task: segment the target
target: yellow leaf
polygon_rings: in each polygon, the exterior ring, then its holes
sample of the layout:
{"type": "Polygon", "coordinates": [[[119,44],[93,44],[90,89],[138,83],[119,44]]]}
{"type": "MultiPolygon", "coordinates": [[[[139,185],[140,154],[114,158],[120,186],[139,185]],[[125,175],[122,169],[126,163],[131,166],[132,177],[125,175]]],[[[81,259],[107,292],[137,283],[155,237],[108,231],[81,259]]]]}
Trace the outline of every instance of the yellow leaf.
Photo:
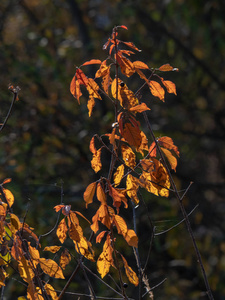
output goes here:
{"type": "Polygon", "coordinates": [[[124,237],[127,242],[129,246],[136,247],[137,249],[138,243],[138,238],[135,232],[133,231],[135,230],[129,229],[124,237]]]}
{"type": "Polygon", "coordinates": [[[43,295],[42,297],[42,292],[40,288],[35,286],[34,282],[29,282],[27,289],[27,299],[30,300],[44,300],[43,295]]]}
{"type": "Polygon", "coordinates": [[[162,147],[161,148],[161,149],[165,155],[168,160],[171,167],[171,170],[172,168],[175,172],[176,170],[177,165],[177,161],[176,157],[174,157],[170,151],[162,147]]]}
{"type": "Polygon", "coordinates": [[[179,71],[179,69],[178,68],[174,68],[169,64],[165,64],[161,66],[158,70],[163,71],[179,71]]]}
{"type": "Polygon", "coordinates": [[[128,264],[126,260],[123,256],[122,254],[121,256],[123,261],[126,274],[130,282],[136,286],[139,284],[139,280],[136,274],[128,264]]]}
{"type": "Polygon", "coordinates": [[[95,193],[96,186],[96,182],[92,182],[94,183],[89,184],[86,189],[83,195],[84,200],[86,203],[86,209],[88,205],[89,204],[93,202],[93,198],[95,193]]]}
{"type": "Polygon", "coordinates": [[[12,214],[10,215],[11,229],[13,233],[14,233],[20,229],[21,228],[21,224],[18,217],[14,214],[12,214]]]}
{"type": "Polygon", "coordinates": [[[165,91],[164,90],[158,82],[151,80],[148,84],[151,92],[153,96],[157,97],[164,102],[165,91]]]}
{"type": "Polygon", "coordinates": [[[97,185],[97,193],[96,191],[97,198],[102,204],[106,204],[106,195],[102,188],[100,181],[97,185]]]}
{"type": "Polygon", "coordinates": [[[124,236],[126,235],[128,230],[127,225],[123,218],[121,216],[117,215],[115,215],[114,218],[114,223],[117,229],[119,235],[120,234],[124,236]]]}
{"type": "Polygon", "coordinates": [[[146,64],[141,61],[134,61],[133,64],[135,68],[140,69],[149,69],[149,68],[146,64]]]}
{"type": "Polygon", "coordinates": [[[176,91],[176,87],[174,83],[170,81],[166,80],[165,81],[162,77],[161,80],[163,84],[166,88],[168,93],[175,93],[173,94],[177,95],[176,91]]]}
{"type": "Polygon", "coordinates": [[[52,300],[58,300],[58,298],[57,294],[54,289],[50,284],[45,284],[44,288],[48,295],[51,296],[52,300]]]}
{"type": "Polygon", "coordinates": [[[102,100],[102,99],[98,92],[99,88],[98,84],[93,80],[95,79],[89,78],[88,79],[88,85],[86,87],[89,93],[89,95],[93,97],[93,98],[97,98],[101,100],[102,100]]]}
{"type": "Polygon", "coordinates": [[[123,164],[119,166],[114,174],[114,179],[115,187],[119,185],[123,177],[124,173],[124,166],[123,164]]]}
{"type": "Polygon", "coordinates": [[[59,263],[62,269],[65,269],[68,264],[69,264],[71,260],[71,256],[68,250],[66,249],[65,248],[61,254],[60,258],[59,263]]]}
{"type": "Polygon", "coordinates": [[[137,192],[139,187],[138,179],[133,176],[130,174],[128,174],[126,181],[126,188],[127,196],[131,198],[131,199],[135,204],[136,206],[139,202],[139,198],[138,200],[137,192]]]}
{"type": "Polygon", "coordinates": [[[27,261],[23,255],[20,260],[18,262],[18,268],[20,275],[23,279],[25,282],[30,283],[34,277],[35,275],[31,266],[28,260],[27,261]]]}
{"type": "Polygon", "coordinates": [[[61,243],[63,244],[66,238],[66,234],[68,230],[68,228],[65,221],[65,218],[63,218],[59,224],[57,229],[56,233],[61,243]]]}
{"type": "Polygon", "coordinates": [[[121,147],[122,157],[124,162],[128,167],[133,168],[136,166],[136,157],[134,153],[130,147],[124,144],[122,144],[121,147]]]}
{"type": "Polygon", "coordinates": [[[10,208],[13,204],[14,202],[14,197],[11,191],[7,189],[3,188],[2,189],[4,194],[8,204],[9,204],[10,208]]]}
{"type": "Polygon", "coordinates": [[[108,93],[108,89],[112,81],[111,77],[110,76],[110,66],[111,68],[110,64],[109,66],[106,65],[106,61],[107,60],[103,61],[101,65],[99,70],[97,71],[95,76],[96,78],[101,77],[102,77],[102,86],[104,90],[106,93],[107,95],[108,93]]]}
{"type": "Polygon", "coordinates": [[[113,249],[111,245],[110,237],[108,234],[107,237],[103,247],[103,250],[99,257],[97,261],[97,269],[102,278],[104,278],[105,275],[108,274],[109,270],[110,270],[110,266],[114,266],[114,263],[112,255],[113,251],[113,249]]]}
{"type": "Polygon", "coordinates": [[[76,242],[80,242],[80,241],[83,236],[83,231],[82,229],[78,224],[70,223],[69,231],[69,235],[72,240],[76,242]]]}
{"type": "Polygon", "coordinates": [[[75,249],[78,253],[82,255],[86,258],[91,261],[95,261],[94,256],[94,252],[91,247],[93,245],[90,242],[89,243],[83,235],[82,238],[81,237],[80,242],[77,242],[73,241],[75,245],[75,249]]]}
{"type": "Polygon", "coordinates": [[[4,269],[4,268],[1,267],[0,270],[0,288],[3,286],[5,286],[5,280],[8,276],[8,275],[4,269]]]}
{"type": "Polygon", "coordinates": [[[39,260],[40,266],[44,273],[50,276],[51,277],[63,279],[65,279],[61,268],[60,267],[56,262],[51,259],[40,258],[39,260]]]}
{"type": "Polygon", "coordinates": [[[97,151],[95,145],[95,136],[93,136],[90,142],[89,147],[90,150],[92,154],[96,154],[97,151]]]}
{"type": "Polygon", "coordinates": [[[142,154],[143,157],[144,155],[144,154],[143,150],[148,151],[148,140],[146,136],[143,131],[140,132],[141,138],[141,143],[137,150],[138,152],[142,154]]]}
{"type": "Polygon", "coordinates": [[[101,148],[97,150],[96,154],[94,154],[92,160],[91,159],[91,164],[92,168],[95,172],[96,174],[100,169],[101,171],[102,166],[101,159],[101,148]]]}
{"type": "Polygon", "coordinates": [[[46,247],[45,247],[43,251],[50,251],[50,252],[54,253],[58,252],[61,248],[61,246],[48,246],[46,247]]]}
{"type": "Polygon", "coordinates": [[[91,117],[93,109],[95,105],[95,101],[93,96],[90,96],[88,100],[87,106],[88,110],[89,117],[91,117]]]}
{"type": "Polygon", "coordinates": [[[116,207],[117,211],[117,213],[119,213],[119,209],[121,205],[121,202],[123,202],[125,206],[126,209],[127,207],[127,200],[124,194],[119,192],[121,191],[118,189],[113,188],[111,185],[112,184],[108,184],[109,191],[109,195],[113,198],[113,206],[116,207]]]}

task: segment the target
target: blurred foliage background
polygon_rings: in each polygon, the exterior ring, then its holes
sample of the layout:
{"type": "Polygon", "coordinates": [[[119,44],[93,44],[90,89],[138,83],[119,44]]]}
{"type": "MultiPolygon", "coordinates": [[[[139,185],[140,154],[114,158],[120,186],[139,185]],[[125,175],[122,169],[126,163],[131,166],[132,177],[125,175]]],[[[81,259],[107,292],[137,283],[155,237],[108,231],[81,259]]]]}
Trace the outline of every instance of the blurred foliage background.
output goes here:
{"type": "MultiPolygon", "coordinates": [[[[3,122],[8,110],[12,96],[7,88],[9,83],[21,86],[20,99],[13,108],[12,116],[0,137],[0,179],[11,177],[13,180],[9,187],[17,198],[13,211],[23,217],[28,207],[27,223],[34,227],[39,235],[53,228],[56,217],[52,208],[60,202],[62,187],[64,191],[63,201],[75,210],[80,210],[91,220],[92,210],[85,210],[82,195],[86,185],[99,177],[93,173],[90,163],[89,141],[94,133],[103,133],[109,130],[113,121],[113,115],[108,104],[104,100],[96,106],[93,117],[89,120],[86,104],[87,100],[83,96],[80,107],[69,92],[69,85],[76,67],[93,58],[105,59],[106,55],[101,46],[106,42],[114,25],[126,25],[130,31],[121,31],[121,39],[134,42],[137,47],[143,51],[134,58],[144,61],[151,67],[158,67],[165,63],[169,63],[180,70],[163,76],[176,83],[178,97],[167,95],[165,104],[146,94],[151,108],[149,116],[157,136],[167,135],[172,137],[181,152],[181,157],[174,178],[179,188],[184,190],[192,180],[193,184],[185,199],[185,204],[188,212],[198,205],[190,218],[203,259],[215,299],[225,299],[225,202],[225,144],[224,140],[225,128],[225,26],[224,22],[225,8],[222,0],[165,0],[159,1],[123,0],[0,0],[0,89],[1,95],[0,122],[3,122]]],[[[154,290],[155,299],[207,299],[204,286],[189,237],[185,225],[182,224],[165,234],[156,236],[146,270],[150,286],[154,286],[166,278],[168,279],[154,290]]],[[[182,219],[176,200],[172,196],[168,199],[162,199],[149,195],[145,195],[151,217],[158,233],[171,227],[182,219]]],[[[137,220],[141,259],[144,266],[149,247],[150,229],[144,208],[140,205],[137,211],[137,220]]],[[[15,299],[15,295],[23,294],[23,285],[13,280],[5,289],[6,299],[15,299]]],[[[88,293],[84,278],[78,276],[70,287],[70,291],[84,293],[88,293]]],[[[121,248],[134,270],[136,265],[132,252],[125,249],[121,241],[121,248]]],[[[93,278],[99,296],[107,296],[104,286],[93,278]]],[[[53,235],[42,240],[43,245],[59,243],[53,235]]],[[[96,69],[92,66],[85,69],[87,76],[94,76],[96,69]]],[[[128,80],[131,88],[136,89],[139,83],[135,78],[128,80]]],[[[128,285],[128,293],[135,298],[136,289],[128,285]]],[[[132,211],[123,212],[129,221],[132,211]]],[[[74,266],[70,266],[67,271],[69,275],[74,266]]],[[[58,281],[52,284],[61,289],[58,281]]],[[[107,282],[113,286],[111,279],[106,278],[107,282]]],[[[90,266],[95,271],[93,262],[90,266]]],[[[72,299],[69,295],[64,299],[72,299]]]]}

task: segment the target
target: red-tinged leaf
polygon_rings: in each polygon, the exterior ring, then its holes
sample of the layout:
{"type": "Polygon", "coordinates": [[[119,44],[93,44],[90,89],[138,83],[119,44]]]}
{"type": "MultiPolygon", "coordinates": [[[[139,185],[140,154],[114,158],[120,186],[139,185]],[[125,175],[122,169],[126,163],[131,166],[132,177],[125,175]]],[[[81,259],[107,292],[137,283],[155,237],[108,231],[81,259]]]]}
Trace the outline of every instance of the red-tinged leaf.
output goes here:
{"type": "Polygon", "coordinates": [[[165,155],[168,160],[168,161],[170,165],[172,170],[173,169],[176,173],[177,161],[176,157],[174,157],[170,151],[171,150],[164,149],[166,148],[161,147],[161,149],[165,155]]]}
{"type": "Polygon", "coordinates": [[[97,150],[96,154],[94,154],[92,160],[91,159],[91,164],[92,168],[95,172],[96,173],[101,170],[102,166],[101,159],[101,149],[103,148],[101,148],[97,150]]]}
{"type": "Polygon", "coordinates": [[[88,205],[89,204],[93,202],[93,198],[95,193],[96,187],[96,182],[92,182],[94,183],[89,184],[86,189],[83,196],[84,200],[86,203],[86,209],[88,205]]]}
{"type": "Polygon", "coordinates": [[[122,163],[117,169],[115,173],[114,172],[114,177],[113,177],[115,185],[115,187],[119,185],[124,175],[124,166],[122,163]]]}
{"type": "Polygon", "coordinates": [[[90,142],[89,147],[90,150],[92,154],[96,154],[97,152],[95,145],[95,137],[93,136],[90,142]]]}
{"type": "Polygon", "coordinates": [[[70,84],[70,91],[71,93],[74,97],[74,99],[75,97],[80,105],[80,98],[82,95],[82,93],[80,89],[80,84],[75,75],[72,79],[71,83],[70,84]]]}
{"type": "Polygon", "coordinates": [[[123,25],[119,25],[121,26],[116,26],[122,28],[126,30],[128,30],[127,26],[123,25]]]}
{"type": "Polygon", "coordinates": [[[124,44],[129,47],[137,51],[141,52],[141,50],[140,50],[131,42],[124,42],[123,40],[123,44],[124,44]]]}
{"type": "Polygon", "coordinates": [[[50,276],[51,277],[63,279],[65,279],[64,275],[63,274],[62,270],[58,264],[54,261],[51,259],[40,258],[39,260],[40,266],[44,273],[50,276]]]}
{"type": "Polygon", "coordinates": [[[156,150],[157,150],[155,142],[154,142],[150,145],[149,150],[149,155],[152,157],[156,157],[156,150]]]}
{"type": "Polygon", "coordinates": [[[138,286],[139,282],[139,280],[136,274],[128,264],[126,260],[123,256],[124,255],[121,255],[123,262],[126,274],[130,282],[136,286],[138,286]]]}
{"type": "Polygon", "coordinates": [[[179,158],[179,156],[180,154],[178,150],[177,146],[174,145],[173,140],[169,137],[165,136],[158,139],[158,141],[159,145],[169,150],[173,150],[179,158]]]}
{"type": "Polygon", "coordinates": [[[124,162],[128,167],[133,168],[136,166],[136,157],[132,149],[128,146],[124,144],[123,143],[121,147],[122,157],[124,162]]]}
{"type": "Polygon", "coordinates": [[[162,101],[164,102],[165,91],[164,90],[158,82],[152,80],[150,81],[149,82],[149,87],[151,92],[153,96],[157,97],[162,101]]]}
{"type": "Polygon", "coordinates": [[[43,251],[50,251],[51,253],[55,253],[59,251],[61,248],[61,246],[48,246],[46,247],[45,247],[43,251]]]}
{"type": "Polygon", "coordinates": [[[113,44],[110,46],[109,55],[113,54],[112,53],[113,48],[114,50],[115,45],[116,44],[113,44]]]}
{"type": "Polygon", "coordinates": [[[119,209],[121,205],[121,203],[122,201],[126,203],[127,202],[125,196],[121,193],[117,192],[119,191],[115,189],[110,185],[109,186],[109,193],[110,195],[113,199],[113,206],[116,207],[117,211],[117,213],[119,213],[119,209]]]}
{"type": "Polygon", "coordinates": [[[97,59],[93,59],[91,60],[86,62],[81,66],[96,64],[101,64],[102,63],[101,60],[97,59]]]}
{"type": "Polygon", "coordinates": [[[134,61],[133,64],[135,68],[140,69],[149,69],[149,67],[147,66],[148,65],[141,61],[134,61]]]}
{"type": "Polygon", "coordinates": [[[174,68],[169,64],[165,64],[163,65],[159,68],[158,69],[158,70],[163,71],[172,71],[174,68]]]}
{"type": "Polygon", "coordinates": [[[61,243],[63,244],[66,238],[66,234],[68,230],[68,228],[65,221],[65,218],[63,218],[59,224],[57,229],[56,234],[58,237],[61,243]]]}
{"type": "Polygon", "coordinates": [[[150,109],[145,103],[142,103],[140,104],[130,108],[129,110],[133,112],[137,112],[139,113],[143,112],[147,110],[151,110],[150,109]]]}
{"type": "Polygon", "coordinates": [[[65,205],[58,205],[54,207],[55,211],[57,212],[61,210],[65,205]]]}
{"type": "Polygon", "coordinates": [[[102,188],[101,183],[98,183],[97,186],[97,190],[96,192],[97,198],[102,204],[106,204],[106,195],[102,188]]]}
{"type": "Polygon", "coordinates": [[[170,81],[166,80],[165,81],[162,77],[161,80],[163,84],[166,88],[168,93],[172,93],[176,95],[177,95],[176,91],[176,87],[174,83],[170,81]]]}
{"type": "Polygon", "coordinates": [[[91,117],[93,109],[95,105],[95,102],[94,97],[90,96],[87,103],[88,113],[89,117],[91,117]]]}
{"type": "Polygon", "coordinates": [[[132,124],[128,123],[125,123],[122,136],[127,141],[130,146],[133,146],[137,148],[141,145],[142,138],[141,137],[141,132],[138,126],[135,126],[135,128],[132,124]]]}
{"type": "Polygon", "coordinates": [[[99,233],[96,238],[96,243],[101,243],[102,238],[104,237],[105,233],[107,233],[107,231],[103,231],[99,233]]]}
{"type": "Polygon", "coordinates": [[[12,179],[10,178],[8,178],[4,180],[2,184],[3,185],[11,182],[12,179]]]}
{"type": "Polygon", "coordinates": [[[68,249],[65,248],[61,254],[59,261],[59,263],[62,269],[64,270],[68,264],[69,264],[71,260],[71,256],[68,250],[68,249]]]}
{"type": "Polygon", "coordinates": [[[87,87],[89,82],[88,79],[81,69],[77,68],[76,73],[76,77],[80,85],[85,85],[87,87]]]}

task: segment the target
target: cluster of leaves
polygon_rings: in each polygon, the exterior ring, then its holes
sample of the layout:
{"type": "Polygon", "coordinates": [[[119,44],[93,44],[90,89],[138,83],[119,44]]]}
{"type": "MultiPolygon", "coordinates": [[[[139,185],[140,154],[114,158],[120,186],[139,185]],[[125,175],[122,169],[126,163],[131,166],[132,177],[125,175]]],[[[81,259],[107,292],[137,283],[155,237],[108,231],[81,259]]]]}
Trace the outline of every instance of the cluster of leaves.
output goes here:
{"type": "MultiPolygon", "coordinates": [[[[48,233],[51,234],[56,228],[56,234],[61,244],[65,243],[68,235],[74,244],[74,248],[80,257],[79,268],[82,264],[84,259],[95,262],[95,252],[93,248],[93,238],[96,234],[96,243],[103,243],[102,251],[97,259],[97,269],[102,279],[109,273],[111,267],[115,268],[118,273],[120,287],[119,294],[127,300],[121,267],[122,263],[128,280],[136,287],[143,282],[149,296],[153,298],[146,275],[140,264],[138,249],[138,238],[136,230],[130,229],[128,223],[121,215],[121,205],[128,210],[129,204],[134,208],[138,206],[140,201],[140,189],[144,189],[148,192],[157,196],[168,197],[172,186],[174,192],[174,186],[170,170],[176,171],[177,159],[179,152],[172,139],[166,136],[155,138],[148,121],[146,111],[150,110],[148,104],[141,100],[141,92],[144,87],[148,86],[152,95],[164,102],[165,92],[176,94],[176,88],[173,82],[163,79],[158,73],[178,70],[167,64],[155,69],[151,69],[141,61],[131,61],[130,56],[136,51],[141,51],[132,43],[118,40],[118,29],[128,29],[124,26],[118,26],[113,29],[112,35],[102,49],[109,51],[106,60],[102,61],[95,59],[86,62],[82,66],[96,64],[100,65],[94,79],[87,77],[80,67],[76,69],[76,72],[71,82],[70,91],[80,104],[81,87],[85,87],[90,96],[87,104],[89,116],[92,115],[96,99],[103,100],[110,100],[115,112],[115,121],[112,125],[112,131],[101,135],[95,134],[90,141],[90,150],[93,156],[91,162],[92,169],[97,173],[103,169],[102,154],[103,150],[110,154],[111,158],[107,177],[102,176],[96,181],[88,184],[83,196],[87,208],[94,200],[96,195],[99,205],[92,218],[92,223],[87,220],[80,212],[72,210],[70,205],[65,205],[61,203],[54,208],[56,212],[61,212],[63,216],[62,220],[57,219],[56,226],[48,233]],[[134,249],[138,270],[138,275],[129,265],[125,257],[117,248],[117,241],[120,235],[128,245],[134,249]],[[136,93],[130,90],[122,78],[128,78],[136,73],[144,82],[136,93]],[[137,114],[142,114],[148,126],[152,140],[150,144],[137,118],[137,114]],[[80,224],[78,216],[86,220],[90,225],[92,232],[91,237],[87,239],[80,224]],[[101,84],[97,83],[98,78],[101,78],[101,84]],[[124,50],[124,46],[133,50],[124,50]]],[[[0,206],[0,240],[1,244],[0,259],[0,285],[4,287],[6,279],[10,273],[6,271],[10,267],[16,269],[27,285],[27,299],[62,299],[62,298],[73,277],[68,280],[59,296],[53,287],[48,283],[50,278],[65,279],[63,271],[70,262],[73,256],[67,248],[60,246],[49,246],[42,249],[56,255],[60,259],[58,263],[54,260],[41,257],[41,247],[40,240],[29,225],[24,220],[20,221],[17,215],[13,213],[12,206],[14,202],[14,195],[4,186],[11,181],[7,179],[0,184],[1,199],[0,206]]],[[[93,291],[89,293],[93,296],[93,291]]]]}

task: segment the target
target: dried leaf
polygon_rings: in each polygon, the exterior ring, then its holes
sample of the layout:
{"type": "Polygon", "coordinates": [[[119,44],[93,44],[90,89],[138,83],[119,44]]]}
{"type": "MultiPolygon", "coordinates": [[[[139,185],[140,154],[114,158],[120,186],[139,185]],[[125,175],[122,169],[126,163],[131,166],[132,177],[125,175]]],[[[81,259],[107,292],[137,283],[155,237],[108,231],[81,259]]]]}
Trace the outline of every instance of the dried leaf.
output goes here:
{"type": "Polygon", "coordinates": [[[93,136],[90,142],[89,147],[89,148],[92,153],[92,154],[96,154],[97,150],[95,146],[95,137],[93,136]]]}
{"type": "Polygon", "coordinates": [[[130,199],[135,203],[136,206],[139,202],[139,200],[137,194],[139,186],[139,184],[138,179],[133,176],[130,174],[128,174],[126,181],[126,188],[127,196],[131,198],[130,199]]]}
{"type": "Polygon", "coordinates": [[[54,207],[55,211],[57,212],[61,210],[64,206],[65,205],[58,205],[54,207]]]}
{"type": "Polygon", "coordinates": [[[11,191],[7,189],[3,188],[2,189],[2,190],[7,201],[7,204],[11,207],[13,205],[14,201],[14,197],[11,191]]]}
{"type": "Polygon", "coordinates": [[[178,68],[174,68],[169,64],[165,64],[161,66],[158,70],[163,71],[179,71],[179,69],[178,68]]]}
{"type": "Polygon", "coordinates": [[[172,93],[176,95],[177,95],[176,90],[176,86],[172,81],[164,80],[162,77],[161,80],[163,84],[166,88],[168,93],[172,93]]]}
{"type": "Polygon", "coordinates": [[[152,80],[148,82],[150,83],[148,84],[151,92],[153,96],[157,97],[162,101],[164,102],[165,91],[164,90],[158,82],[152,80]]]}
{"type": "Polygon", "coordinates": [[[123,177],[124,173],[124,166],[123,164],[119,166],[114,174],[114,179],[115,187],[119,185],[123,177]]]}
{"type": "Polygon", "coordinates": [[[24,281],[28,283],[32,282],[32,278],[33,279],[35,274],[34,273],[32,268],[28,260],[27,261],[23,255],[20,260],[18,262],[18,268],[20,275],[23,279],[24,281]]]}
{"type": "Polygon", "coordinates": [[[65,221],[65,218],[63,218],[59,224],[57,229],[56,234],[58,237],[61,243],[63,244],[66,238],[66,234],[68,230],[68,228],[65,221]]]}
{"type": "Polygon", "coordinates": [[[136,157],[134,153],[130,147],[124,144],[122,144],[121,147],[122,156],[123,160],[128,167],[133,168],[136,166],[136,157]]]}
{"type": "Polygon", "coordinates": [[[129,246],[134,247],[136,247],[137,249],[138,243],[138,238],[135,232],[133,231],[135,230],[129,229],[124,237],[127,242],[129,246]]]}
{"type": "Polygon", "coordinates": [[[81,89],[80,88],[80,84],[78,80],[77,81],[76,77],[75,75],[72,79],[71,83],[70,84],[70,91],[71,93],[74,97],[74,99],[75,97],[80,105],[80,98],[82,95],[81,89]]]}
{"type": "Polygon", "coordinates": [[[139,282],[139,280],[136,274],[128,264],[126,260],[123,256],[124,255],[121,255],[123,262],[126,274],[130,282],[136,286],[138,286],[139,282]]]}
{"type": "Polygon", "coordinates": [[[84,200],[86,203],[86,209],[88,205],[89,204],[93,202],[93,198],[95,193],[96,186],[96,182],[92,182],[92,183],[88,185],[84,193],[84,200]]]}
{"type": "Polygon", "coordinates": [[[103,148],[101,148],[97,150],[96,154],[94,154],[92,160],[91,159],[91,164],[92,168],[95,172],[96,173],[101,170],[102,166],[101,159],[101,149],[103,148]]]}
{"type": "Polygon", "coordinates": [[[165,155],[168,160],[171,167],[171,170],[172,168],[175,172],[176,170],[177,164],[177,160],[175,156],[173,156],[171,152],[168,150],[162,147],[161,148],[161,149],[165,155]]]}
{"type": "Polygon", "coordinates": [[[135,73],[135,69],[133,63],[127,58],[122,56],[122,53],[120,54],[121,51],[118,51],[116,55],[116,59],[119,65],[120,65],[121,71],[125,76],[129,77],[135,73]]]}
{"type": "Polygon", "coordinates": [[[91,117],[93,109],[95,105],[95,102],[94,97],[90,96],[87,103],[88,113],[89,117],[91,117]]]}
{"type": "Polygon", "coordinates": [[[58,297],[56,292],[53,287],[49,284],[45,284],[44,287],[45,290],[50,297],[51,295],[51,299],[54,300],[58,300],[58,297]]]}
{"type": "Polygon", "coordinates": [[[149,67],[147,66],[148,65],[141,61],[134,61],[133,64],[135,68],[140,69],[149,69],[149,67]]]}
{"type": "Polygon", "coordinates": [[[46,247],[45,247],[43,251],[50,251],[50,252],[54,253],[58,252],[61,248],[61,246],[48,246],[46,247]]]}
{"type": "Polygon", "coordinates": [[[135,146],[133,147],[139,148],[141,144],[142,139],[141,134],[141,132],[138,126],[134,126],[130,123],[125,123],[122,136],[123,136],[125,140],[129,143],[130,146],[135,146]]]}
{"type": "Polygon", "coordinates": [[[107,231],[103,231],[99,233],[96,238],[96,243],[100,243],[105,234],[106,232],[107,234],[107,231]]]}
{"type": "Polygon", "coordinates": [[[87,241],[85,237],[83,236],[80,241],[79,243],[74,241],[75,246],[75,250],[81,255],[82,255],[89,260],[94,262],[95,261],[94,256],[94,252],[91,247],[92,245],[91,243],[87,241]]]}
{"type": "Polygon", "coordinates": [[[179,152],[177,146],[174,145],[173,140],[169,137],[165,136],[160,138],[159,137],[158,142],[160,146],[165,148],[169,150],[173,150],[179,158],[180,153],[179,152]]]}
{"type": "Polygon", "coordinates": [[[102,188],[101,183],[98,183],[97,186],[97,190],[96,194],[97,198],[102,204],[106,204],[106,195],[102,188]]]}
{"type": "Polygon", "coordinates": [[[102,99],[98,92],[99,88],[98,84],[93,80],[95,79],[89,78],[88,79],[88,85],[86,87],[89,93],[90,97],[91,99],[91,97],[100,99],[101,101],[102,99]]]}
{"type": "Polygon", "coordinates": [[[62,253],[61,254],[59,261],[59,263],[62,269],[64,270],[68,264],[69,264],[71,260],[71,256],[68,250],[69,249],[64,249],[62,253]]]}
{"type": "Polygon", "coordinates": [[[76,73],[76,75],[75,75],[80,85],[85,85],[87,87],[89,82],[88,79],[81,69],[77,68],[76,73]]]}
{"type": "Polygon", "coordinates": [[[109,234],[108,234],[105,242],[103,248],[103,250],[99,257],[97,261],[97,269],[102,278],[104,278],[105,275],[108,274],[109,270],[110,270],[110,266],[114,266],[113,255],[112,257],[113,249],[111,245],[110,236],[109,234]]]}
{"type": "Polygon", "coordinates": [[[65,279],[64,275],[63,274],[62,270],[58,264],[54,261],[51,259],[40,258],[39,260],[40,266],[44,273],[50,276],[51,277],[63,279],[65,279]]]}
{"type": "Polygon", "coordinates": [[[18,217],[14,214],[11,213],[10,216],[11,229],[13,233],[14,233],[20,229],[21,228],[21,224],[18,217]]]}
{"type": "Polygon", "coordinates": [[[109,194],[113,199],[113,206],[116,207],[117,211],[117,213],[119,213],[119,209],[121,205],[121,201],[122,202],[125,204],[125,208],[127,208],[127,200],[125,196],[123,196],[125,195],[121,193],[120,194],[118,190],[113,188],[110,183],[108,184],[109,190],[109,194]]]}

